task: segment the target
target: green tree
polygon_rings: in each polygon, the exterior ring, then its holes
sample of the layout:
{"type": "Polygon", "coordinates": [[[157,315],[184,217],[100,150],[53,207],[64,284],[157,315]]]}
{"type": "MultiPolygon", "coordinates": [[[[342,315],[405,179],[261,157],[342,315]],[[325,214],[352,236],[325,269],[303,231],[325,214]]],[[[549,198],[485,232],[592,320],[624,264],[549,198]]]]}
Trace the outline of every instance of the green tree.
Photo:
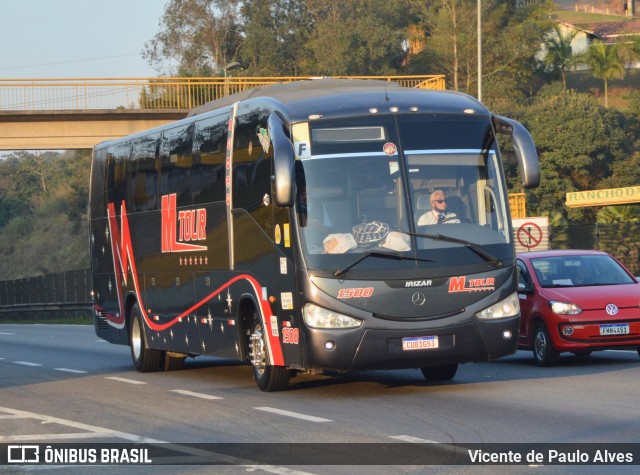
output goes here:
{"type": "Polygon", "coordinates": [[[309,11],[305,0],[247,0],[242,7],[242,14],[246,21],[244,29],[244,37],[239,54],[248,76],[259,76],[298,75],[305,61],[304,54],[304,45],[308,39],[312,26],[313,19],[309,11]]]}
{"type": "MultiPolygon", "coordinates": [[[[524,110],[522,119],[532,135],[539,154],[542,177],[540,188],[528,190],[529,212],[535,215],[545,215],[555,210],[576,223],[589,223],[595,220],[593,208],[567,209],[564,204],[566,192],[590,190],[599,188],[601,184],[612,177],[615,170],[632,155],[633,142],[632,137],[625,133],[626,119],[621,113],[603,108],[589,95],[563,90],[558,86],[548,88],[535,98],[531,106],[524,110]]],[[[516,172],[510,168],[511,181],[515,183],[516,172]]]]}
{"type": "Polygon", "coordinates": [[[156,70],[160,71],[167,68],[167,63],[181,76],[208,76],[222,71],[224,66],[236,58],[241,42],[241,23],[240,12],[241,0],[169,0],[160,23],[160,30],[144,47],[143,56],[156,70]]]}
{"type": "Polygon", "coordinates": [[[0,161],[0,260],[4,263],[0,267],[0,279],[13,279],[88,267],[88,228],[86,212],[88,197],[88,183],[90,150],[48,153],[35,154],[28,152],[17,152],[0,161]],[[41,170],[46,163],[45,187],[42,183],[43,178],[41,170]]]}
{"type": "MultiPolygon", "coordinates": [[[[546,32],[550,27],[547,13],[550,7],[546,4],[535,4],[523,7],[513,0],[482,0],[482,64],[483,98],[486,102],[496,102],[513,93],[518,94],[529,89],[529,83],[536,64],[535,56],[546,32]]],[[[478,51],[477,0],[439,0],[426,3],[420,16],[423,27],[428,34],[426,51],[419,55],[428,59],[433,71],[445,74],[450,88],[471,94],[477,94],[478,51]]]]}
{"type": "Polygon", "coordinates": [[[564,32],[559,25],[554,25],[552,31],[547,34],[544,38],[544,46],[545,54],[543,59],[543,63],[546,69],[555,77],[560,76],[562,81],[563,87],[566,88],[566,71],[572,67],[575,61],[573,52],[572,43],[577,34],[577,31],[570,31],[564,32]]]}
{"type": "Polygon", "coordinates": [[[622,79],[625,75],[624,60],[621,55],[620,47],[616,44],[606,44],[598,40],[594,40],[587,52],[580,56],[581,61],[582,61],[591,68],[592,74],[595,77],[603,80],[604,88],[604,104],[608,109],[608,81],[611,79],[622,79]]]}
{"type": "Polygon", "coordinates": [[[395,73],[401,66],[406,54],[403,48],[411,18],[409,4],[398,0],[354,0],[346,2],[338,0],[308,0],[307,4],[313,19],[313,29],[307,42],[304,46],[307,52],[306,73],[314,75],[382,75],[395,73]]]}

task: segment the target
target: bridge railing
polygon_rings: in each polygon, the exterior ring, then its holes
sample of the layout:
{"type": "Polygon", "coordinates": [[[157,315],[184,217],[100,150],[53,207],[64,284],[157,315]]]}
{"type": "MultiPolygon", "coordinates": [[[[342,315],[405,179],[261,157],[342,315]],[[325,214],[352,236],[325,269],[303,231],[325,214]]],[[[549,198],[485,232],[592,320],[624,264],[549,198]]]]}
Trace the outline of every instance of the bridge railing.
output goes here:
{"type": "MultiPolygon", "coordinates": [[[[149,109],[191,109],[212,100],[258,86],[276,83],[313,79],[309,76],[297,76],[293,77],[234,77],[222,78],[218,77],[196,78],[114,78],[0,79],[0,111],[71,110],[149,109]]],[[[445,88],[444,75],[416,75],[414,76],[334,76],[337,78],[385,80],[398,83],[402,86],[441,90],[445,88]]]]}

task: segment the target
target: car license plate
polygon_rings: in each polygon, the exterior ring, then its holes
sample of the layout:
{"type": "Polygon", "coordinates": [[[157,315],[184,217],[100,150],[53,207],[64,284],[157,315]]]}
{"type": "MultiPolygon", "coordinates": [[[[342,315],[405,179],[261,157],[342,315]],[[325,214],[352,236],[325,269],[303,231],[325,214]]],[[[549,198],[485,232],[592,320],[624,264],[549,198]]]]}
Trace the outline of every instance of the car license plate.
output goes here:
{"type": "Polygon", "coordinates": [[[609,335],[621,335],[629,333],[629,324],[604,324],[600,326],[600,336],[609,335]]]}
{"type": "Polygon", "coordinates": [[[431,349],[438,348],[438,336],[429,336],[425,337],[407,337],[402,339],[402,345],[403,351],[419,350],[426,349],[431,349]]]}

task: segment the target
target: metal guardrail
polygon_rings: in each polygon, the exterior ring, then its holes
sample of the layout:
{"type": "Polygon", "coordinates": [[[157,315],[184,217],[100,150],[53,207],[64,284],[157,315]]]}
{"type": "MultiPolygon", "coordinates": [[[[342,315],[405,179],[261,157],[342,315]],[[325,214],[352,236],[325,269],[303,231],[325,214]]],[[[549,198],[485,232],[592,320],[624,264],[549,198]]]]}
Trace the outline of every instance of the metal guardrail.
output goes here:
{"type": "MultiPolygon", "coordinates": [[[[185,110],[193,108],[215,99],[259,86],[277,83],[314,79],[310,76],[291,76],[289,77],[243,77],[153,78],[86,78],[0,79],[0,111],[73,110],[161,109],[185,110]]],[[[441,90],[445,89],[445,75],[415,75],[413,76],[334,76],[334,78],[387,80],[408,87],[441,90]]]]}
{"type": "Polygon", "coordinates": [[[47,315],[54,313],[62,313],[67,314],[72,313],[90,316],[91,312],[90,279],[90,269],[85,269],[14,280],[0,281],[0,319],[7,317],[28,315],[32,316],[47,315]]]}

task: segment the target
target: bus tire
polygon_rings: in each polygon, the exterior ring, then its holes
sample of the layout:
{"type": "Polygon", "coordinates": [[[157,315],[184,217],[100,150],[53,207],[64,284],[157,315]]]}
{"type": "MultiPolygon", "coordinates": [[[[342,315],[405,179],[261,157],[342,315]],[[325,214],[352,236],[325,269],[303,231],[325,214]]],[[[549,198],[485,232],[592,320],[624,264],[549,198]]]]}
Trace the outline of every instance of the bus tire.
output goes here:
{"type": "Polygon", "coordinates": [[[265,341],[264,327],[258,313],[254,310],[248,342],[249,356],[253,371],[253,377],[256,384],[262,391],[270,392],[279,391],[286,389],[290,376],[290,372],[286,367],[280,366],[273,366],[268,363],[269,359],[268,348],[265,341]]]}
{"type": "Polygon", "coordinates": [[[129,340],[132,359],[134,366],[138,372],[148,372],[158,370],[161,365],[163,353],[162,350],[150,349],[147,344],[143,328],[143,322],[141,310],[136,302],[131,311],[131,318],[129,336],[129,340]]]}
{"type": "Polygon", "coordinates": [[[449,381],[453,379],[456,373],[458,368],[458,364],[457,363],[453,364],[425,367],[420,368],[421,371],[426,380],[434,382],[443,381],[449,381]]]}

